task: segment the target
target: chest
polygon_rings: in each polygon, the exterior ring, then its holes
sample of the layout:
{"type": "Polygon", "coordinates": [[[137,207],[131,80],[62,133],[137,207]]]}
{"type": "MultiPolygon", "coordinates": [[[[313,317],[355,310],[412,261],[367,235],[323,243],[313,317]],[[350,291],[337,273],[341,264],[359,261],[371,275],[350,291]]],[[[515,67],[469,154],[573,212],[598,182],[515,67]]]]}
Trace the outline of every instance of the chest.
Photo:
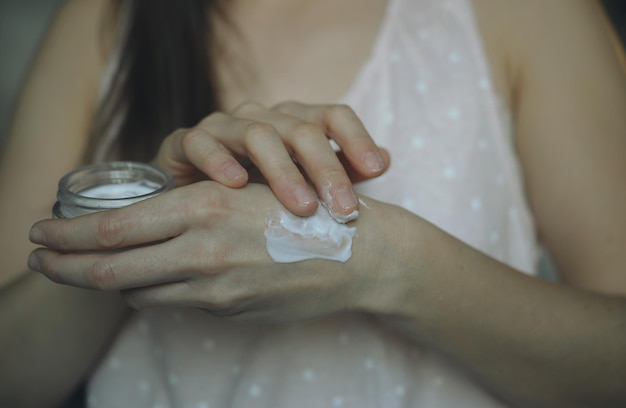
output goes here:
{"type": "MultiPolygon", "coordinates": [[[[377,41],[390,21],[391,10],[399,0],[319,0],[314,2],[294,0],[255,1],[231,1],[226,13],[229,19],[215,18],[216,36],[215,58],[217,83],[223,106],[227,111],[247,100],[253,100],[269,106],[288,100],[296,100],[309,103],[333,103],[339,101],[348,91],[365,64],[372,56],[377,41]]],[[[503,50],[487,7],[483,1],[472,1],[488,62],[495,91],[508,106],[509,83],[503,62],[503,50]]]]}
{"type": "Polygon", "coordinates": [[[282,1],[273,2],[236,2],[227,10],[229,22],[218,21],[216,57],[218,85],[223,105],[227,110],[246,100],[255,100],[268,106],[287,100],[295,100],[311,103],[331,103],[340,99],[350,86],[361,67],[369,57],[386,14],[387,0],[297,1],[282,1]]]}

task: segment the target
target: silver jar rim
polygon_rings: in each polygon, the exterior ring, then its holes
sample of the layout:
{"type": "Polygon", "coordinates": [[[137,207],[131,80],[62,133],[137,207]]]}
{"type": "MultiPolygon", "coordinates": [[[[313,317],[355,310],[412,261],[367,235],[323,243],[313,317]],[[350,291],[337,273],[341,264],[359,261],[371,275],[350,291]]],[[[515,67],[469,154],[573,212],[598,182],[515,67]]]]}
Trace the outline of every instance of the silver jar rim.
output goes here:
{"type": "Polygon", "coordinates": [[[59,181],[57,195],[57,202],[53,209],[53,216],[59,218],[68,218],[93,212],[119,208],[159,195],[174,188],[176,183],[170,173],[159,167],[145,163],[129,161],[116,161],[93,164],[80,167],[64,175],[59,181]],[[101,198],[82,195],[81,192],[97,186],[131,182],[146,181],[156,186],[153,191],[129,197],[113,197],[101,198]]]}

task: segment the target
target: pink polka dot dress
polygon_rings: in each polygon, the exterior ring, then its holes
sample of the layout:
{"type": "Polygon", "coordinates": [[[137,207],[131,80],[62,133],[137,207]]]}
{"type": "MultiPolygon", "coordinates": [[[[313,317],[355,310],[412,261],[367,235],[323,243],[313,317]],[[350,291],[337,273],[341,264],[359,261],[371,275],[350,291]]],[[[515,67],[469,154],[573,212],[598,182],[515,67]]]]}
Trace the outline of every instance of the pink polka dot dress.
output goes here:
{"type": "MultiPolygon", "coordinates": [[[[487,63],[469,0],[389,0],[387,12],[371,55],[342,101],[353,107],[378,143],[391,151],[392,167],[383,177],[358,185],[361,194],[405,207],[476,248],[524,272],[534,274],[539,253],[533,221],[523,195],[523,182],[514,152],[509,116],[492,89],[487,63]]],[[[181,309],[141,310],[129,321],[90,380],[88,395],[89,408],[410,408],[501,408],[507,406],[469,378],[454,363],[367,315],[349,314],[309,323],[286,325],[237,324],[217,319],[202,311],[181,309]]]]}

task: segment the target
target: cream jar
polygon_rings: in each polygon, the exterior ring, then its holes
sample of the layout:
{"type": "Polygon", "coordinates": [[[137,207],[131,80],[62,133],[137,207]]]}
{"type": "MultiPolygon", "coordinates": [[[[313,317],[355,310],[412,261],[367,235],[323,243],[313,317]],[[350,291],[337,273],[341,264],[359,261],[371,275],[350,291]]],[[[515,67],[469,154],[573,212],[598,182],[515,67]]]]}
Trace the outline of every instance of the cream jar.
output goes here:
{"type": "Polygon", "coordinates": [[[156,196],[175,188],[175,183],[171,175],[163,169],[149,164],[129,161],[119,161],[88,165],[78,168],[70,172],[61,178],[58,185],[57,200],[53,208],[53,218],[71,218],[90,213],[119,208],[156,196]]]}

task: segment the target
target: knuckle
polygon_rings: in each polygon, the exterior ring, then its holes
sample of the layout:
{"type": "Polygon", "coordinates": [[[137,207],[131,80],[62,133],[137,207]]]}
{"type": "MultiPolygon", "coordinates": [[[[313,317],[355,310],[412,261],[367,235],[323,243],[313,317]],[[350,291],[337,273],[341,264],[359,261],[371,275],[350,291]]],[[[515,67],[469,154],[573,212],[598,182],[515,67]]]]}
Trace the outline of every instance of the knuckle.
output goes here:
{"type": "Polygon", "coordinates": [[[93,262],[90,267],[88,273],[88,279],[91,286],[92,287],[99,290],[110,290],[115,288],[118,272],[112,263],[104,259],[100,259],[93,262]]]}
{"type": "Polygon", "coordinates": [[[247,145],[253,144],[259,141],[263,141],[269,138],[274,138],[277,134],[275,128],[271,125],[267,123],[260,122],[256,122],[250,124],[246,126],[244,136],[247,145]]]}
{"type": "Polygon", "coordinates": [[[350,184],[349,179],[345,171],[341,166],[336,167],[332,166],[334,167],[329,167],[325,168],[320,171],[320,179],[329,182],[333,185],[337,185],[345,183],[350,184]]]}
{"type": "Polygon", "coordinates": [[[181,144],[185,150],[191,149],[198,145],[203,142],[202,141],[210,136],[207,131],[201,128],[197,127],[195,128],[187,129],[183,131],[181,138],[181,144]]]}
{"type": "Polygon", "coordinates": [[[264,106],[257,102],[252,100],[246,100],[235,108],[233,111],[233,115],[244,115],[266,109],[264,106]]]}
{"type": "Polygon", "coordinates": [[[227,291],[223,290],[215,290],[211,295],[211,309],[215,311],[222,311],[227,310],[232,308],[235,303],[234,299],[230,295],[227,291]]]}
{"type": "Polygon", "coordinates": [[[345,104],[335,104],[324,107],[322,115],[329,120],[335,120],[347,117],[354,117],[356,116],[352,108],[345,104]]]}
{"type": "Polygon", "coordinates": [[[202,163],[206,164],[212,167],[219,163],[221,163],[223,159],[222,154],[225,152],[218,146],[220,145],[209,145],[195,151],[195,155],[197,155],[197,159],[202,163]]]}
{"type": "Polygon", "coordinates": [[[191,263],[191,269],[203,275],[209,276],[217,274],[229,263],[231,255],[227,249],[227,245],[225,241],[229,239],[227,235],[223,235],[221,240],[212,240],[208,242],[201,240],[194,243],[190,243],[186,249],[186,253],[191,263]]]}
{"type": "Polygon", "coordinates": [[[202,119],[197,125],[196,127],[204,130],[211,129],[211,127],[220,123],[224,120],[229,118],[230,116],[225,113],[221,111],[215,111],[202,119]]]}
{"type": "Polygon", "coordinates": [[[224,187],[220,184],[208,180],[204,180],[199,182],[195,183],[183,192],[181,190],[181,198],[177,211],[185,214],[185,218],[191,223],[195,221],[201,223],[205,223],[210,221],[214,215],[216,208],[227,208],[229,204],[228,196],[224,187]]]}
{"type": "Polygon", "coordinates": [[[203,241],[205,240],[195,240],[188,243],[185,248],[184,251],[186,258],[190,263],[191,270],[197,271],[206,272],[205,267],[206,269],[207,250],[207,246],[212,245],[203,241]]]}
{"type": "Polygon", "coordinates": [[[124,242],[126,230],[126,222],[119,218],[119,215],[112,212],[102,212],[102,217],[98,220],[96,228],[96,243],[100,248],[109,249],[119,248],[124,242]]]}
{"type": "Polygon", "coordinates": [[[273,106],[272,110],[283,113],[287,113],[292,111],[296,108],[300,106],[301,106],[301,104],[297,102],[291,100],[287,100],[279,103],[273,106]]]}
{"type": "Polygon", "coordinates": [[[230,197],[228,188],[223,186],[222,184],[215,183],[211,183],[209,187],[204,190],[206,191],[197,191],[201,196],[199,202],[203,203],[205,207],[209,207],[210,211],[215,211],[217,209],[225,209],[230,208],[230,197]]]}
{"type": "Polygon", "coordinates": [[[291,132],[291,137],[294,141],[294,143],[315,139],[322,137],[326,140],[326,136],[322,129],[315,125],[310,123],[303,122],[298,124],[293,128],[291,132]]]}
{"type": "Polygon", "coordinates": [[[236,313],[240,302],[238,300],[236,296],[226,289],[222,288],[218,285],[209,295],[210,300],[208,306],[209,310],[215,315],[220,316],[228,316],[236,313]]]}

